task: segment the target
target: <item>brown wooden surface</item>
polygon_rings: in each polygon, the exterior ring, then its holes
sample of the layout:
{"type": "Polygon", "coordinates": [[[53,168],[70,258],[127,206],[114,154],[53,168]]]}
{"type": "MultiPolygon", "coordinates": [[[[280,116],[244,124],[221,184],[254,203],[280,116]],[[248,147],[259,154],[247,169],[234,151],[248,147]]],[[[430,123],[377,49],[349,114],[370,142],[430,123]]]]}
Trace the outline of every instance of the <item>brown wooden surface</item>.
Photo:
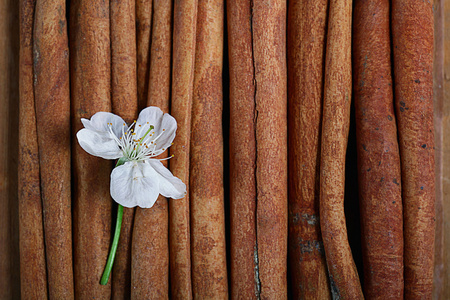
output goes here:
{"type": "MultiPolygon", "coordinates": [[[[20,2],[20,42],[19,83],[20,92],[19,139],[19,165],[18,174],[20,242],[20,271],[21,291],[20,295],[22,299],[47,299],[47,280],[44,239],[43,218],[40,184],[38,142],[37,138],[33,78],[33,48],[32,37],[35,6],[35,0],[25,0],[20,2]]],[[[0,298],[7,298],[3,294],[0,298]]]]}
{"type": "Polygon", "coordinates": [[[36,5],[33,42],[35,102],[39,151],[41,187],[44,214],[45,246],[48,276],[49,297],[53,299],[74,299],[74,289],[72,253],[71,181],[70,122],[69,54],[66,17],[66,4],[64,0],[48,2],[37,0],[36,5]]]}
{"type": "Polygon", "coordinates": [[[172,66],[172,83],[171,114],[176,120],[178,125],[177,134],[173,145],[170,149],[170,153],[175,155],[170,162],[170,169],[174,175],[182,180],[187,185],[187,196],[182,199],[169,202],[169,234],[171,295],[172,299],[192,299],[192,291],[190,249],[189,186],[189,158],[191,127],[191,114],[194,72],[194,67],[197,15],[197,0],[176,0],[174,5],[173,53],[172,66]]]}
{"type": "Polygon", "coordinates": [[[255,78],[256,166],[257,202],[256,211],[257,233],[257,257],[259,264],[259,271],[256,275],[260,282],[261,290],[260,297],[270,299],[287,299],[287,167],[287,95],[286,44],[286,1],[271,1],[267,3],[259,2],[253,3],[252,24],[255,78]]]}
{"type": "Polygon", "coordinates": [[[319,205],[320,189],[319,191],[320,142],[323,88],[323,77],[327,12],[328,1],[290,1],[288,12],[288,91],[289,105],[288,109],[289,131],[289,248],[289,262],[293,297],[305,299],[327,299],[331,297],[323,245],[320,230],[319,205]]]}
{"type": "Polygon", "coordinates": [[[350,117],[351,93],[351,29],[352,4],[351,0],[331,0],[330,4],[328,24],[326,55],[324,96],[321,146],[320,183],[320,223],[330,279],[332,296],[347,299],[363,299],[361,287],[350,247],[348,241],[344,210],[345,163],[350,117]]]}
{"type": "Polygon", "coordinates": [[[405,298],[431,298],[433,281],[433,270],[435,223],[435,177],[433,103],[433,15],[432,4],[428,2],[411,2],[396,0],[392,3],[392,31],[394,55],[395,93],[395,103],[398,123],[399,139],[402,173],[402,183],[404,214],[404,229],[405,247],[404,251],[405,285],[405,298]]]}
{"type": "Polygon", "coordinates": [[[256,299],[260,292],[260,283],[255,276],[258,264],[257,258],[256,229],[256,157],[255,118],[256,114],[255,107],[255,92],[253,50],[251,14],[251,1],[227,1],[228,47],[229,70],[230,76],[230,135],[229,139],[230,163],[230,258],[231,269],[230,290],[232,299],[256,299]]]}
{"type": "Polygon", "coordinates": [[[194,80],[193,93],[190,160],[190,200],[191,232],[191,256],[193,296],[199,299],[228,299],[228,290],[226,256],[223,175],[222,100],[222,79],[224,3],[219,0],[199,0],[198,5],[194,80]]]}
{"type": "Polygon", "coordinates": [[[73,137],[72,147],[73,151],[73,170],[74,236],[74,254],[75,294],[77,298],[93,297],[98,298],[111,298],[111,284],[104,286],[99,284],[109,252],[111,237],[111,217],[112,201],[109,192],[111,162],[91,155],[81,148],[76,140],[75,134],[82,128],[81,118],[90,119],[97,111],[111,111],[110,87],[111,75],[109,3],[102,1],[71,1],[70,49],[71,61],[71,89],[73,137]]]}
{"type": "Polygon", "coordinates": [[[368,1],[355,0],[353,19],[353,87],[355,106],[358,162],[358,173],[362,234],[362,246],[364,265],[364,286],[365,296],[370,299],[380,298],[387,299],[402,299],[404,287],[403,270],[403,214],[401,192],[401,175],[399,149],[397,139],[397,129],[394,110],[391,67],[390,22],[389,14],[390,2],[386,0],[368,1]]]}

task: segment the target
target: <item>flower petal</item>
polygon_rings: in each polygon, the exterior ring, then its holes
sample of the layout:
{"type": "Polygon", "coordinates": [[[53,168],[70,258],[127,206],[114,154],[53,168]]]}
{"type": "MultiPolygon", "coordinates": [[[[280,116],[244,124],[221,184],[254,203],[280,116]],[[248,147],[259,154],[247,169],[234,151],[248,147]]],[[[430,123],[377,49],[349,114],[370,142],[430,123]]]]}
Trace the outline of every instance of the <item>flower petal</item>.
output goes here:
{"type": "Polygon", "coordinates": [[[110,192],[113,199],[118,203],[126,207],[133,207],[138,206],[144,208],[149,208],[153,206],[159,195],[159,179],[160,177],[156,172],[149,164],[142,162],[130,161],[113,169],[111,176],[110,192]]]}
{"type": "Polygon", "coordinates": [[[173,175],[159,160],[154,159],[150,159],[147,161],[150,165],[156,172],[159,176],[159,191],[163,196],[175,199],[179,199],[183,198],[186,194],[186,185],[178,178],[173,175]]]}
{"type": "Polygon", "coordinates": [[[135,125],[135,129],[134,129],[138,137],[140,137],[144,135],[148,129],[150,125],[154,126],[155,131],[159,128],[161,127],[162,117],[163,117],[163,113],[161,109],[157,107],[152,106],[146,108],[141,111],[135,125]]]}
{"type": "Polygon", "coordinates": [[[98,112],[92,116],[90,120],[82,118],[81,121],[85,128],[96,131],[103,132],[110,132],[108,125],[111,123],[112,131],[118,138],[122,136],[122,131],[128,128],[126,124],[122,118],[114,114],[107,112],[98,112]]]}
{"type": "Polygon", "coordinates": [[[156,141],[156,145],[155,154],[158,155],[162,153],[169,147],[170,147],[175,137],[177,128],[177,123],[175,119],[169,114],[164,114],[162,122],[160,128],[156,129],[155,135],[152,137],[158,137],[156,141]]]}
{"type": "Polygon", "coordinates": [[[119,147],[117,143],[111,136],[109,132],[104,132],[96,131],[84,128],[79,131],[76,136],[81,147],[87,152],[92,155],[100,157],[106,159],[116,159],[122,157],[122,152],[119,147]]]}

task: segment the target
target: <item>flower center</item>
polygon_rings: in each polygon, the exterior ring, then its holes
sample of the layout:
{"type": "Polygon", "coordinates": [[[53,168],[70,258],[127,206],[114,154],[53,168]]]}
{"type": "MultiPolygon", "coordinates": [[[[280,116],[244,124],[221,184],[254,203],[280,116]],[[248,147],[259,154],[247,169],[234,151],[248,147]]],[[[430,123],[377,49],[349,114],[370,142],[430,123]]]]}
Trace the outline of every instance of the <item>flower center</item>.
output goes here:
{"type": "Polygon", "coordinates": [[[122,129],[122,133],[120,137],[117,137],[112,128],[113,123],[108,123],[109,130],[112,137],[117,143],[123,153],[124,158],[128,161],[136,161],[149,159],[158,155],[165,151],[167,149],[157,147],[159,138],[166,132],[164,128],[155,138],[155,130],[154,126],[149,124],[149,122],[143,125],[139,125],[136,129],[136,120],[128,127],[124,122],[122,129]]]}

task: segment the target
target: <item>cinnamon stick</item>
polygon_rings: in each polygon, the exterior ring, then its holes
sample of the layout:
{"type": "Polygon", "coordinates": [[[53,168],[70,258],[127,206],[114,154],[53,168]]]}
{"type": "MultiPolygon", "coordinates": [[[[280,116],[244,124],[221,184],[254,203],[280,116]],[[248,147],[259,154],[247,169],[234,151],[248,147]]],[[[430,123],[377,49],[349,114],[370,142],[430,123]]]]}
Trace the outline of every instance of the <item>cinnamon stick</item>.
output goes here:
{"type": "Polygon", "coordinates": [[[331,0],[330,4],[328,24],[326,55],[324,97],[321,144],[320,185],[320,222],[331,286],[332,298],[363,299],[359,278],[348,241],[344,210],[345,158],[348,138],[351,100],[351,30],[352,0],[331,0]]]}
{"type": "Polygon", "coordinates": [[[443,119],[444,97],[444,31],[445,26],[444,15],[444,1],[438,0],[434,0],[434,49],[433,72],[433,87],[434,109],[435,146],[438,151],[435,151],[435,169],[436,199],[435,204],[436,220],[435,243],[433,291],[433,299],[445,299],[444,292],[446,285],[444,281],[445,273],[445,255],[444,251],[445,247],[444,237],[445,233],[444,226],[444,204],[443,181],[443,172],[444,168],[443,157],[443,119]]]}
{"type": "Polygon", "coordinates": [[[152,0],[136,0],[136,29],[137,73],[138,105],[139,111],[146,107],[148,94],[149,63],[151,55],[150,54],[152,23],[152,0]]]}
{"type": "MultiPolygon", "coordinates": [[[[135,1],[129,0],[114,0],[110,2],[111,15],[111,53],[112,111],[123,118],[128,124],[136,120],[138,107],[137,92],[136,65],[136,44],[135,1]]],[[[120,299],[129,298],[131,293],[131,246],[132,232],[135,208],[124,208],[121,232],[112,275],[112,289],[113,299],[120,299]]]]}
{"type": "Polygon", "coordinates": [[[400,160],[394,109],[391,67],[390,26],[389,14],[390,2],[386,0],[371,1],[367,2],[356,0],[354,9],[353,22],[353,71],[354,79],[353,86],[356,116],[358,171],[362,233],[362,243],[364,266],[364,294],[368,298],[399,299],[403,298],[404,283],[403,274],[403,212],[402,205],[400,160]]]}
{"type": "Polygon", "coordinates": [[[392,3],[392,25],[394,57],[395,91],[395,100],[398,123],[399,139],[402,174],[402,184],[404,215],[405,256],[404,260],[405,276],[405,298],[431,298],[433,281],[434,236],[435,232],[435,179],[433,101],[433,4],[428,2],[411,2],[396,0],[392,3]]]}
{"type": "Polygon", "coordinates": [[[194,91],[192,111],[190,174],[191,243],[192,271],[193,298],[228,299],[228,291],[226,261],[223,174],[222,102],[223,23],[224,13],[223,2],[199,0],[198,4],[196,53],[194,77],[194,91]]]}
{"type": "Polygon", "coordinates": [[[255,76],[256,175],[257,195],[256,213],[257,241],[255,257],[258,261],[258,271],[256,275],[261,287],[258,297],[270,299],[287,299],[286,263],[287,259],[287,110],[287,91],[286,46],[286,1],[274,1],[269,3],[257,2],[253,3],[252,24],[255,76]]]}
{"type": "Polygon", "coordinates": [[[148,89],[147,107],[153,105],[161,108],[165,114],[169,110],[171,63],[172,37],[172,14],[173,10],[172,1],[154,0],[153,7],[154,14],[153,19],[150,62],[150,67],[148,89]]]}
{"type": "Polygon", "coordinates": [[[230,83],[230,134],[229,138],[230,160],[230,233],[231,270],[230,287],[232,299],[256,299],[260,291],[260,284],[255,275],[258,270],[257,260],[256,221],[256,153],[255,94],[255,79],[252,44],[251,1],[227,1],[228,46],[230,83]]]}
{"type": "Polygon", "coordinates": [[[20,266],[21,298],[26,299],[47,299],[47,280],[44,241],[44,235],[39,173],[39,160],[34,97],[33,78],[33,45],[32,41],[33,31],[33,19],[35,8],[35,0],[25,0],[20,2],[20,47],[19,78],[20,105],[19,126],[19,155],[18,182],[19,200],[20,266]]]}
{"type": "Polygon", "coordinates": [[[66,16],[66,1],[44,1],[38,0],[36,3],[33,46],[34,56],[34,77],[35,99],[41,182],[44,217],[45,242],[47,262],[49,297],[53,299],[74,299],[73,267],[72,262],[72,241],[70,143],[70,101],[69,78],[69,55],[66,16]]]}
{"type": "MultiPolygon", "coordinates": [[[[111,162],[91,155],[84,151],[78,143],[73,141],[74,211],[74,245],[75,297],[80,298],[94,297],[99,298],[111,298],[111,284],[103,286],[99,284],[108,256],[111,237],[111,217],[112,201],[109,190],[111,167],[111,162]]],[[[101,1],[71,1],[71,25],[70,29],[71,37],[71,83],[73,136],[75,141],[75,135],[82,127],[81,118],[90,119],[97,111],[111,111],[110,86],[111,75],[110,34],[109,2],[101,1]]]]}
{"type": "MultiPolygon", "coordinates": [[[[197,15],[197,0],[181,0],[174,3],[173,59],[172,64],[172,84],[171,115],[177,120],[178,128],[174,144],[170,149],[170,153],[175,155],[170,162],[170,168],[174,176],[179,178],[189,187],[189,155],[191,128],[191,112],[194,74],[194,67],[197,15]]],[[[171,298],[176,299],[192,299],[190,248],[189,201],[189,188],[186,195],[183,199],[169,202],[169,237],[171,298]]]]}
{"type": "Polygon", "coordinates": [[[320,183],[319,173],[320,159],[320,140],[322,109],[324,57],[327,11],[328,1],[290,1],[288,12],[288,93],[289,105],[288,110],[289,132],[289,264],[291,272],[292,292],[294,298],[313,299],[330,299],[330,294],[327,270],[320,229],[319,207],[320,183]]]}
{"type": "Polygon", "coordinates": [[[2,1],[0,5],[0,70],[3,70],[0,74],[0,113],[2,117],[0,121],[0,139],[1,143],[0,158],[0,205],[2,209],[0,213],[0,299],[15,299],[20,297],[20,275],[18,266],[19,256],[19,211],[17,181],[18,177],[18,167],[17,163],[18,157],[19,136],[17,130],[19,123],[19,49],[20,42],[19,33],[19,1],[2,1]]]}
{"type": "MultiPolygon", "coordinates": [[[[147,295],[157,298],[169,299],[169,263],[168,208],[167,199],[160,195],[154,206],[150,209],[137,208],[133,232],[132,253],[132,272],[131,279],[132,289],[131,298],[141,299],[147,295]]],[[[171,29],[172,7],[171,1],[160,1],[154,0],[153,26],[151,47],[150,77],[147,106],[157,106],[165,113],[169,112],[171,45],[171,29]]],[[[161,159],[167,157],[167,151],[160,156],[161,159]]],[[[162,162],[167,165],[166,161],[162,162]]]]}
{"type": "Polygon", "coordinates": [[[157,201],[152,208],[143,209],[138,207],[136,211],[133,230],[132,247],[132,260],[131,283],[132,287],[131,292],[131,299],[142,299],[146,298],[161,299],[168,299],[169,291],[169,273],[168,236],[168,214],[167,199],[160,195],[157,201]]]}
{"type": "MultiPolygon", "coordinates": [[[[442,104],[442,130],[443,142],[441,150],[437,147],[437,151],[441,151],[446,154],[450,148],[450,100],[450,75],[450,34],[449,34],[450,26],[445,26],[443,40],[444,52],[444,58],[443,67],[444,71],[443,94],[444,99],[442,104]]],[[[450,262],[450,252],[446,250],[444,252],[444,276],[443,280],[444,286],[444,294],[443,299],[447,299],[450,298],[450,274],[449,270],[450,262]]],[[[443,220],[445,229],[450,223],[450,209],[448,197],[445,197],[443,210],[444,218],[443,220]]],[[[443,178],[450,178],[450,159],[449,155],[443,155],[443,178]]],[[[444,24],[450,24],[450,4],[448,1],[444,1],[444,24]]],[[[446,180],[443,180],[442,187],[444,195],[450,195],[450,182],[446,180]]],[[[450,239],[446,238],[444,240],[444,249],[450,249],[450,239]]],[[[447,228],[445,232],[448,233],[447,228]]]]}

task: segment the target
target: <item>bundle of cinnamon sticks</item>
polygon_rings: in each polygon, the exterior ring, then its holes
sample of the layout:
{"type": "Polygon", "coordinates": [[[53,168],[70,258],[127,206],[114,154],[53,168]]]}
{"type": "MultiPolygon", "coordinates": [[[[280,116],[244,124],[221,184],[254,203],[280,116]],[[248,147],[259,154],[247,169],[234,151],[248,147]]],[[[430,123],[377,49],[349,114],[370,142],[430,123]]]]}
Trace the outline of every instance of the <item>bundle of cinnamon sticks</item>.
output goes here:
{"type": "Polygon", "coordinates": [[[193,299],[296,299],[431,298],[432,293],[443,295],[443,275],[436,276],[434,260],[445,268],[441,242],[435,252],[435,225],[443,236],[442,217],[436,221],[435,198],[438,216],[442,215],[441,156],[435,174],[435,148],[442,147],[442,131],[437,130],[436,146],[434,133],[433,76],[434,34],[433,6],[429,2],[340,0],[246,1],[197,0],[89,0],[64,1],[20,0],[20,86],[18,196],[19,213],[20,289],[22,298],[83,299],[193,299]],[[112,276],[107,286],[99,283],[108,255],[117,207],[108,193],[113,162],[89,155],[77,144],[76,133],[83,127],[81,121],[100,111],[116,113],[130,124],[146,106],[157,106],[177,119],[178,129],[166,166],[188,186],[184,199],[168,200],[161,194],[153,208],[126,208],[112,276]],[[359,202],[350,202],[348,188],[358,192],[359,202]],[[360,211],[356,223],[350,223],[348,211],[360,211]],[[348,168],[357,170],[357,179],[349,176],[348,168]],[[354,147],[358,157],[349,157],[349,147],[354,147]],[[357,228],[357,239],[348,226],[357,228]]]}

